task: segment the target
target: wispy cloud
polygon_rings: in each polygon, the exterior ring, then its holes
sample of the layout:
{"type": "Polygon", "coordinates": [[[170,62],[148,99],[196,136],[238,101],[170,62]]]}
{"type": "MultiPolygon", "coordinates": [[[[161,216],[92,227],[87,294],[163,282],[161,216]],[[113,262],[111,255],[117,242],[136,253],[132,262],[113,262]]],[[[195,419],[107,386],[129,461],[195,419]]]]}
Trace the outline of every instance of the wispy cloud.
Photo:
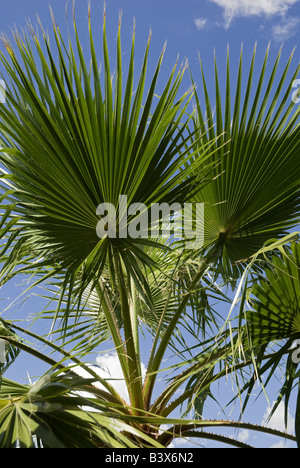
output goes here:
{"type": "Polygon", "coordinates": [[[294,36],[297,32],[298,28],[300,24],[300,18],[296,18],[292,17],[290,18],[286,18],[281,22],[277,24],[272,27],[272,36],[275,41],[279,42],[283,42],[289,39],[294,36]]]}
{"type": "Polygon", "coordinates": [[[198,30],[202,30],[206,27],[207,23],[207,19],[203,18],[195,18],[195,20],[194,21],[196,26],[198,30]]]}
{"type": "Polygon", "coordinates": [[[228,29],[235,18],[239,17],[264,16],[269,18],[276,15],[281,15],[283,18],[287,14],[291,6],[299,2],[300,0],[210,0],[210,2],[214,3],[221,7],[224,11],[223,14],[225,22],[225,27],[228,29]]]}

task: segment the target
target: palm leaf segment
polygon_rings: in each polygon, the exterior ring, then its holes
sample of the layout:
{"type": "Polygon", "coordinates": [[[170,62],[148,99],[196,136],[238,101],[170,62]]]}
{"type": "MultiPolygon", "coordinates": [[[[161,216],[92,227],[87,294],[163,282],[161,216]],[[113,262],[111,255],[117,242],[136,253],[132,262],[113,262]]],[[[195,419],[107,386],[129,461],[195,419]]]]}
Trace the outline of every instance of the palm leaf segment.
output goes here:
{"type": "Polygon", "coordinates": [[[140,436],[145,442],[160,448],[160,445],[121,419],[121,405],[110,406],[102,399],[97,397],[100,392],[92,385],[93,379],[84,379],[68,371],[63,375],[46,375],[32,386],[26,386],[4,379],[0,391],[0,448],[100,448],[104,447],[123,448],[138,448],[141,446],[130,440],[130,435],[140,436]]]}
{"type": "Polygon", "coordinates": [[[293,85],[299,71],[299,67],[291,72],[292,54],[280,75],[279,68],[281,50],[277,56],[269,77],[267,77],[269,49],[266,54],[256,86],[253,79],[255,68],[256,48],[253,55],[244,96],[242,91],[243,65],[243,52],[241,55],[235,92],[232,93],[230,69],[230,59],[228,51],[225,97],[225,107],[222,103],[222,93],[216,59],[215,64],[215,113],[206,79],[202,68],[205,107],[200,104],[200,96],[196,96],[197,100],[197,111],[193,126],[198,130],[196,137],[201,146],[219,135],[218,140],[214,142],[216,167],[214,175],[216,179],[197,194],[197,198],[205,203],[205,234],[207,246],[212,243],[220,259],[230,270],[233,263],[248,258],[262,248],[265,242],[272,238],[283,236],[289,227],[296,224],[299,211],[300,157],[299,107],[292,102],[293,85]]]}
{"type": "Polygon", "coordinates": [[[104,15],[103,41],[104,85],[101,79],[89,14],[91,68],[86,66],[74,19],[75,46],[64,41],[54,20],[55,51],[51,50],[49,39],[43,31],[41,41],[31,26],[31,35],[15,33],[16,51],[7,38],[3,38],[8,56],[2,54],[1,59],[12,86],[7,85],[7,105],[0,108],[2,148],[0,160],[8,172],[3,174],[4,187],[9,186],[8,194],[15,205],[15,213],[19,216],[18,225],[23,234],[11,256],[39,255],[53,266],[58,264],[70,272],[80,271],[85,285],[98,278],[104,263],[112,258],[112,252],[119,252],[123,263],[135,279],[139,274],[138,260],[148,261],[140,247],[141,239],[99,238],[95,230],[99,219],[95,211],[100,203],[111,203],[116,207],[118,220],[120,195],[127,195],[127,204],[142,203],[148,207],[153,203],[182,203],[192,195],[191,186],[178,171],[189,152],[178,155],[185,143],[180,140],[187,124],[179,126],[192,94],[190,89],[176,100],[185,67],[179,69],[175,66],[159,99],[154,93],[164,53],[160,57],[146,98],[143,102],[150,41],[149,37],[142,67],[135,92],[134,87],[134,65],[135,35],[133,35],[126,85],[123,87],[123,77],[120,24],[117,40],[117,63],[114,87],[112,82],[106,35],[106,19],[104,15]]]}
{"type": "Polygon", "coordinates": [[[280,255],[274,255],[272,259],[272,266],[266,269],[266,277],[256,284],[252,290],[251,305],[253,310],[249,311],[247,315],[248,324],[251,336],[251,340],[254,345],[261,345],[288,338],[295,338],[299,337],[300,331],[300,243],[293,243],[290,248],[285,248],[280,255]]]}

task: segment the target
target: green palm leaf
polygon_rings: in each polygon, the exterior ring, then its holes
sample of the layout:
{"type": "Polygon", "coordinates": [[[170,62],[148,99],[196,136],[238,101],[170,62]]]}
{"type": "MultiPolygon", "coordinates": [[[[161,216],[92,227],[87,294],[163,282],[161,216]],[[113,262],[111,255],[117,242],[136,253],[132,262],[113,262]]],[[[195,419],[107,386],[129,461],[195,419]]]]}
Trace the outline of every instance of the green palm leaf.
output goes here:
{"type": "Polygon", "coordinates": [[[216,135],[223,135],[214,145],[216,152],[214,156],[219,163],[214,170],[215,180],[198,193],[197,200],[205,202],[205,231],[206,245],[212,244],[218,258],[222,260],[222,264],[231,271],[234,263],[248,258],[260,249],[269,238],[281,237],[287,233],[288,228],[298,223],[299,207],[300,162],[299,158],[300,140],[299,124],[298,120],[300,108],[292,103],[292,85],[299,71],[299,65],[292,73],[292,79],[288,78],[293,55],[292,54],[282,72],[278,72],[281,53],[280,51],[267,78],[268,50],[260,71],[255,71],[255,47],[248,76],[245,94],[242,93],[243,68],[243,53],[241,53],[235,93],[233,95],[230,70],[230,59],[228,51],[225,96],[225,102],[221,99],[220,82],[216,58],[215,63],[216,92],[214,101],[209,94],[203,69],[202,73],[205,105],[201,105],[200,95],[196,95],[197,111],[193,126],[198,130],[197,137],[200,145],[213,140],[216,135]],[[257,84],[254,83],[255,72],[259,76],[257,84]],[[213,114],[213,104],[216,110],[213,114]]]}
{"type": "Polygon", "coordinates": [[[16,339],[18,339],[17,335],[10,329],[7,323],[0,318],[0,347],[2,352],[0,362],[0,387],[1,385],[2,375],[16,359],[21,351],[17,347],[12,345],[5,342],[3,338],[7,336],[13,337],[16,339]]]}
{"type": "MultiPolygon", "coordinates": [[[[123,329],[123,319],[120,306],[119,292],[110,286],[109,270],[103,270],[97,290],[89,286],[83,291],[79,316],[76,294],[72,296],[72,300],[68,303],[70,295],[68,289],[60,300],[60,292],[63,282],[56,281],[51,288],[48,286],[45,293],[40,296],[49,300],[49,306],[41,313],[37,313],[37,318],[54,321],[63,321],[67,315],[70,323],[67,327],[53,327],[52,333],[60,339],[63,333],[66,345],[73,343],[77,350],[81,349],[84,354],[109,338],[109,329],[104,310],[104,302],[109,303],[110,314],[114,316],[116,328],[123,329]],[[54,303],[58,303],[57,308],[50,310],[54,303]]],[[[136,325],[142,333],[145,326],[154,336],[160,329],[159,336],[163,335],[177,310],[199,266],[199,261],[182,258],[179,252],[174,251],[166,252],[146,246],[145,251],[150,258],[155,261],[156,268],[145,268],[145,275],[152,300],[150,304],[144,299],[144,295],[140,288],[135,287],[127,280],[128,286],[127,295],[132,298],[131,302],[136,318],[136,325]]],[[[197,338],[216,325],[216,313],[210,305],[210,298],[219,299],[226,299],[207,276],[189,296],[189,301],[182,313],[175,333],[170,345],[175,347],[175,352],[179,353],[179,343],[185,348],[179,329],[184,329],[192,336],[197,338]]],[[[72,289],[77,290],[76,285],[72,289]]]]}
{"type": "MultiPolygon", "coordinates": [[[[127,204],[142,203],[149,207],[153,203],[182,203],[190,198],[199,185],[194,183],[197,178],[186,172],[184,179],[179,169],[190,156],[182,138],[188,122],[179,127],[192,95],[191,89],[177,98],[185,67],[174,67],[159,99],[155,93],[164,52],[160,56],[146,99],[144,93],[150,43],[149,38],[135,93],[134,88],[134,63],[135,33],[133,37],[125,90],[123,90],[123,79],[121,44],[121,22],[118,30],[116,82],[113,87],[106,34],[106,18],[104,14],[103,39],[104,77],[99,71],[99,61],[96,55],[91,24],[89,19],[91,74],[83,56],[75,22],[75,47],[70,40],[66,45],[53,18],[54,48],[43,30],[41,40],[31,26],[30,35],[15,33],[14,48],[7,38],[3,38],[7,54],[1,54],[1,61],[12,84],[7,86],[7,107],[1,106],[0,113],[2,146],[0,160],[8,172],[3,172],[2,186],[10,185],[9,200],[15,204],[14,212],[19,218],[17,225],[22,235],[21,240],[11,245],[9,261],[28,256],[42,258],[44,263],[66,272],[66,282],[74,283],[76,278],[80,278],[83,289],[97,281],[107,261],[113,274],[120,262],[137,283],[143,281],[142,264],[152,262],[143,252],[144,239],[123,239],[119,237],[120,224],[116,228],[116,238],[105,236],[99,240],[95,229],[100,221],[96,211],[100,203],[112,203],[121,217],[123,208],[119,205],[119,195],[127,195],[127,204]]],[[[203,152],[203,161],[209,157],[209,146],[203,152]]]]}
{"type": "Polygon", "coordinates": [[[293,243],[290,248],[286,247],[283,249],[281,254],[273,255],[271,266],[266,269],[266,277],[253,287],[250,302],[252,310],[248,312],[247,319],[253,345],[261,345],[276,341],[294,337],[296,339],[300,332],[300,243],[293,243]]]}
{"type": "Polygon", "coordinates": [[[113,408],[93,395],[93,390],[97,395],[97,389],[92,386],[90,380],[75,376],[59,375],[46,375],[32,386],[26,386],[4,379],[0,390],[0,448],[33,448],[37,447],[46,448],[99,448],[103,447],[122,448],[139,448],[136,444],[122,432],[143,438],[145,442],[160,446],[132,426],[118,418],[119,413],[117,406],[113,408]],[[90,392],[89,397],[79,396],[82,391],[90,392]]]}
{"type": "MultiPolygon", "coordinates": [[[[294,358],[298,351],[293,349],[293,342],[300,337],[300,324],[299,320],[300,304],[300,245],[297,240],[289,245],[281,246],[278,250],[274,250],[264,270],[265,274],[248,290],[248,301],[250,308],[246,313],[246,322],[247,336],[245,336],[245,350],[249,347],[252,353],[252,360],[255,356],[255,367],[252,378],[248,381],[241,391],[241,393],[247,390],[247,394],[243,407],[246,407],[257,379],[261,381],[264,390],[271,381],[279,367],[284,370],[282,385],[269,417],[271,417],[284,399],[285,419],[286,428],[288,423],[289,406],[293,390],[297,390],[299,377],[298,360],[294,358]],[[273,351],[268,355],[268,349],[273,351]],[[262,375],[266,376],[262,381],[262,375]]],[[[299,422],[297,419],[295,426],[297,436],[299,436],[299,422]]],[[[298,416],[299,410],[297,405],[296,414],[298,416]]]]}

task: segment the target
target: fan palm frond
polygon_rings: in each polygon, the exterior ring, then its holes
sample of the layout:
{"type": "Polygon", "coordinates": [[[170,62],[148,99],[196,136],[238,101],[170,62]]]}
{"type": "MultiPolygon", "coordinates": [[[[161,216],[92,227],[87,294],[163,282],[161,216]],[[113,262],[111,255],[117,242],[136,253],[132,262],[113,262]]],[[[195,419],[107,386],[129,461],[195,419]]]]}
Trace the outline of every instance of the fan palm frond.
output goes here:
{"type": "Polygon", "coordinates": [[[300,243],[294,243],[289,247],[281,249],[282,253],[273,255],[272,260],[272,264],[266,270],[266,275],[253,288],[251,292],[250,304],[252,309],[247,315],[247,319],[253,345],[261,345],[280,340],[300,336],[300,243]]]}
{"type": "Polygon", "coordinates": [[[291,71],[293,53],[280,73],[279,66],[282,50],[279,52],[268,78],[267,73],[269,48],[260,70],[255,71],[256,47],[252,59],[248,76],[244,76],[243,51],[241,53],[236,86],[233,94],[231,79],[229,50],[227,60],[225,99],[223,103],[220,85],[221,79],[215,58],[215,101],[209,94],[202,63],[202,79],[205,104],[202,105],[200,95],[196,93],[196,115],[194,119],[194,127],[198,132],[195,137],[201,145],[213,140],[217,134],[222,136],[212,145],[215,149],[216,166],[214,170],[214,181],[197,194],[196,199],[205,203],[205,237],[207,246],[212,244],[217,257],[227,271],[232,272],[232,266],[238,262],[247,259],[261,249],[269,239],[281,237],[287,234],[289,228],[296,225],[299,217],[300,153],[299,107],[292,100],[293,85],[300,69],[299,65],[291,71]],[[247,78],[246,94],[242,94],[242,83],[247,78]],[[259,76],[257,84],[253,83],[255,74],[259,76]],[[213,113],[213,101],[216,105],[213,113]]]}
{"type": "MultiPolygon", "coordinates": [[[[102,400],[96,397],[97,389],[92,386],[92,379],[84,379],[75,375],[60,374],[51,376],[46,375],[31,386],[23,385],[4,379],[0,391],[0,448],[99,448],[103,447],[120,448],[138,448],[139,446],[130,439],[129,434],[133,434],[155,445],[155,441],[150,441],[148,437],[118,418],[119,413],[117,404],[114,409],[102,400]],[[125,431],[128,435],[124,435],[125,431]]],[[[160,446],[157,442],[156,447],[160,446]]]]}
{"type": "MultiPolygon", "coordinates": [[[[105,264],[109,266],[114,275],[121,263],[135,282],[143,282],[142,264],[151,264],[151,260],[143,251],[143,246],[152,242],[148,239],[123,238],[120,232],[128,220],[124,218],[126,210],[136,202],[149,208],[153,203],[184,203],[198,187],[195,183],[196,177],[186,173],[184,179],[179,169],[190,156],[190,152],[184,149],[185,139],[181,141],[188,123],[180,125],[193,93],[192,87],[177,98],[186,66],[174,65],[159,99],[156,94],[156,87],[165,50],[159,58],[146,99],[144,93],[150,44],[149,38],[135,92],[135,32],[133,36],[127,76],[124,84],[121,42],[121,20],[117,38],[117,64],[114,84],[112,80],[106,33],[106,14],[103,23],[103,54],[104,72],[100,73],[89,13],[89,27],[91,72],[86,64],[74,19],[75,45],[64,40],[53,18],[54,47],[42,28],[42,38],[30,27],[30,34],[15,32],[15,46],[6,37],[2,37],[7,52],[1,55],[1,62],[11,82],[7,87],[7,106],[1,106],[0,112],[2,148],[0,154],[0,161],[3,166],[2,187],[10,186],[6,196],[13,205],[19,235],[18,242],[11,241],[9,262],[16,258],[23,260],[34,257],[51,266],[66,273],[66,281],[71,283],[80,278],[82,289],[98,281],[105,264]],[[98,207],[104,204],[114,205],[118,223],[111,232],[110,225],[102,220],[98,207]],[[126,207],[119,201],[122,195],[127,197],[126,207]],[[101,237],[98,231],[99,223],[105,232],[101,237]]],[[[205,161],[211,154],[208,144],[203,151],[205,161]]]]}

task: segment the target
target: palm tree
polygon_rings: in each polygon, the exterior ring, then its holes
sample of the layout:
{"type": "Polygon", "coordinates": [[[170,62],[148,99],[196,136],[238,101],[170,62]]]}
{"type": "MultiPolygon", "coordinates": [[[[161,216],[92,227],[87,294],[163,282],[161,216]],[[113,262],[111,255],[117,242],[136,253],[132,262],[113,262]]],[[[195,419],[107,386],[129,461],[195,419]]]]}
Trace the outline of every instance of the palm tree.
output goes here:
{"type": "MultiPolygon", "coordinates": [[[[15,46],[3,36],[6,53],[0,57],[11,83],[6,86],[7,105],[0,107],[2,186],[2,285],[17,274],[34,275],[34,285],[45,284],[55,308],[46,314],[53,319],[53,334],[64,338],[64,346],[35,334],[13,323],[1,320],[0,339],[9,347],[5,367],[11,364],[21,349],[48,363],[52,371],[32,386],[23,386],[3,378],[0,391],[0,446],[5,447],[165,447],[178,437],[206,438],[245,448],[245,443],[204,431],[209,427],[245,428],[295,439],[281,432],[236,421],[213,421],[203,418],[203,408],[213,384],[231,372],[242,371],[272,357],[266,352],[265,343],[252,343],[247,322],[234,325],[228,319],[222,327],[209,299],[229,302],[214,280],[220,277],[225,285],[232,282],[232,274],[251,274],[255,281],[266,268],[271,253],[279,244],[263,245],[272,238],[288,242],[287,229],[294,225],[299,214],[298,186],[300,181],[298,108],[286,106],[292,87],[290,83],[281,102],[280,97],[291,61],[287,65],[272,98],[272,92],[279,60],[278,56],[261,103],[267,56],[264,63],[251,108],[250,100],[254,66],[253,56],[244,104],[241,110],[242,60],[240,66],[233,115],[231,111],[230,68],[228,59],[224,126],[222,120],[219,79],[216,71],[216,128],[204,77],[205,113],[193,86],[178,97],[186,67],[174,67],[160,96],[155,93],[164,52],[160,56],[146,98],[144,92],[150,43],[150,37],[135,90],[135,32],[133,36],[127,74],[124,87],[120,20],[117,38],[117,67],[112,81],[106,31],[106,14],[103,23],[103,84],[95,47],[89,10],[90,66],[83,54],[74,18],[75,45],[64,40],[53,16],[53,45],[41,26],[41,37],[29,24],[30,34],[15,32],[15,46]],[[127,207],[140,203],[148,209],[152,204],[202,202],[206,203],[204,248],[188,251],[184,240],[175,242],[174,235],[136,238],[120,236],[124,211],[119,195],[126,195],[127,207]],[[84,356],[109,338],[113,341],[129,395],[129,402],[124,401],[113,386],[84,362],[84,356]],[[155,388],[167,350],[173,350],[181,358],[171,370],[176,374],[159,396],[155,396],[155,388]],[[98,223],[109,233],[108,224],[99,218],[97,208],[104,203],[113,204],[118,215],[113,235],[96,236],[98,223]],[[140,338],[145,329],[152,335],[152,343],[145,379],[142,372],[140,338]],[[38,351],[21,338],[24,334],[39,341],[61,357],[55,359],[38,351]],[[183,406],[185,412],[193,411],[193,419],[179,418],[176,413],[183,406]],[[78,377],[78,367],[83,367],[89,378],[78,377]],[[189,106],[194,95],[197,110],[191,114],[189,106]],[[193,348],[185,341],[183,330],[195,344],[193,348]],[[245,355],[237,355],[242,344],[245,355]]],[[[132,213],[130,220],[138,223],[137,213],[132,213]]],[[[245,305],[246,288],[240,304],[245,305]]]]}

